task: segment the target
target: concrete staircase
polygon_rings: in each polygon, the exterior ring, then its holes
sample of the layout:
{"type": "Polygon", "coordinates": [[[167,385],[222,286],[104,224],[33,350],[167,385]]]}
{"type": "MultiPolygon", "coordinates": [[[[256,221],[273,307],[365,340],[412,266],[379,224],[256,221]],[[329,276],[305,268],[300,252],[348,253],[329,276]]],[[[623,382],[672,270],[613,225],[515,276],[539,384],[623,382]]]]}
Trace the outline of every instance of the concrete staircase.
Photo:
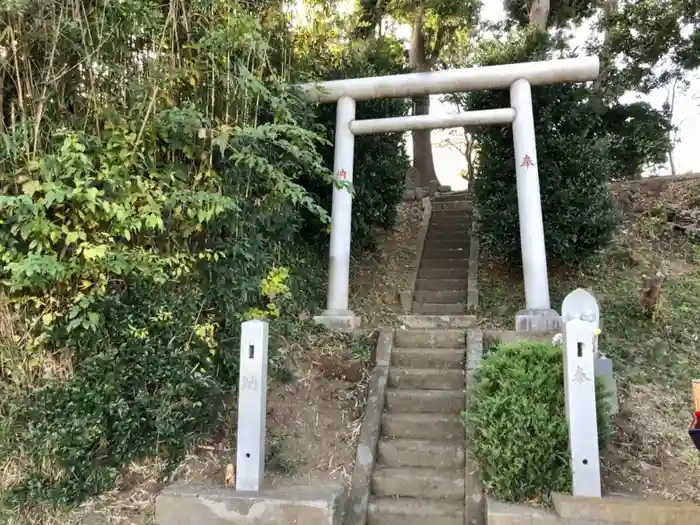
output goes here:
{"type": "Polygon", "coordinates": [[[403,329],[396,332],[389,371],[387,395],[375,468],[372,475],[371,496],[367,519],[367,525],[465,525],[465,431],[459,414],[465,408],[465,366],[466,343],[465,329],[403,329]]]}
{"type": "Polygon", "coordinates": [[[467,295],[467,281],[471,220],[471,208],[466,193],[451,193],[437,196],[432,199],[433,208],[417,277],[412,311],[416,314],[437,315],[464,314],[467,295]]]}

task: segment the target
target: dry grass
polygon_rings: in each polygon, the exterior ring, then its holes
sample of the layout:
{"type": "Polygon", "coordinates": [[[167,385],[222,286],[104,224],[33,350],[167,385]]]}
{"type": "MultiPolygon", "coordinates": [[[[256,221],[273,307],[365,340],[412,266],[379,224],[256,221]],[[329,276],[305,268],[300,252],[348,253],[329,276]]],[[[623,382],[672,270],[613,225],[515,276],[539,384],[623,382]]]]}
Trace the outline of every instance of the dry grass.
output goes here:
{"type": "Polygon", "coordinates": [[[360,261],[355,260],[351,270],[351,306],[357,315],[362,317],[363,325],[372,327],[393,325],[398,315],[402,314],[398,293],[408,282],[412,274],[416,269],[416,261],[417,251],[416,240],[422,216],[422,205],[419,200],[401,203],[398,208],[398,217],[396,227],[381,241],[378,251],[372,256],[360,261]]]}
{"type": "MultiPolygon", "coordinates": [[[[618,382],[620,412],[616,418],[613,438],[602,459],[604,488],[610,493],[651,495],[676,500],[689,500],[700,503],[700,455],[687,434],[693,411],[690,379],[700,375],[700,270],[700,248],[691,230],[676,228],[676,218],[697,216],[700,193],[700,180],[692,179],[662,184],[658,182],[614,186],[613,190],[624,205],[625,219],[624,227],[611,247],[581,268],[552,269],[550,277],[553,304],[557,307],[568,292],[579,286],[591,289],[600,301],[602,323],[601,350],[612,358],[618,382]],[[652,274],[659,269],[668,275],[662,293],[662,301],[653,316],[645,315],[640,304],[642,274],[652,274]]],[[[480,295],[482,299],[482,323],[487,326],[512,329],[515,313],[524,303],[521,273],[507,273],[500,264],[482,253],[480,269],[480,295]]]]}
{"type": "MultiPolygon", "coordinates": [[[[290,345],[276,366],[283,366],[292,374],[293,380],[271,384],[268,394],[266,470],[265,488],[298,485],[317,485],[331,481],[348,482],[354,465],[356,439],[359,435],[367,388],[368,368],[371,364],[371,346],[376,342],[375,334],[351,336],[311,329],[301,342],[290,345]],[[333,377],[333,372],[319,367],[319,362],[353,362],[363,360],[360,382],[333,377]]],[[[152,525],[155,498],[158,492],[168,484],[194,483],[202,486],[225,487],[225,471],[228,464],[235,464],[235,436],[228,430],[235,427],[235,406],[231,406],[231,421],[218,435],[190,450],[184,461],[171,473],[165,472],[165,463],[155,458],[132,465],[125,470],[118,484],[120,488],[88,502],[78,509],[68,512],[57,509],[33,509],[31,513],[16,514],[5,519],[8,525],[152,525]]],[[[0,474],[5,482],[9,483],[12,473],[8,470],[0,474]]],[[[8,469],[18,467],[17,457],[4,466],[8,469]]]]}

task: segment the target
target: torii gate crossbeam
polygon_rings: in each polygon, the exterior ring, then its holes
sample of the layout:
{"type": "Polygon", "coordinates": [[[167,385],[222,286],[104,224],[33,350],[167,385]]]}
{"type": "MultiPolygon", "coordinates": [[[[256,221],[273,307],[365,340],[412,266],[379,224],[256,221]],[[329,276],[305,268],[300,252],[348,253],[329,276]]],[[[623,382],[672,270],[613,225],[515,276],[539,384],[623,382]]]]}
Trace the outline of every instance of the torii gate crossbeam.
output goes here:
{"type": "MultiPolygon", "coordinates": [[[[512,123],[514,146],[521,244],[526,302],[526,310],[516,316],[516,329],[528,331],[545,331],[559,324],[559,315],[551,309],[537,160],[531,86],[596,80],[599,73],[598,57],[575,58],[431,72],[340,80],[298,86],[310,101],[325,103],[337,102],[334,169],[336,179],[353,182],[354,136],[363,134],[454,127],[468,125],[500,125],[512,123]],[[445,117],[419,116],[366,120],[355,120],[355,101],[510,88],[511,108],[469,112],[445,117]]],[[[334,187],[333,191],[327,310],[315,318],[317,322],[339,329],[351,329],[359,325],[359,320],[349,308],[349,283],[352,197],[346,189],[334,187]]]]}

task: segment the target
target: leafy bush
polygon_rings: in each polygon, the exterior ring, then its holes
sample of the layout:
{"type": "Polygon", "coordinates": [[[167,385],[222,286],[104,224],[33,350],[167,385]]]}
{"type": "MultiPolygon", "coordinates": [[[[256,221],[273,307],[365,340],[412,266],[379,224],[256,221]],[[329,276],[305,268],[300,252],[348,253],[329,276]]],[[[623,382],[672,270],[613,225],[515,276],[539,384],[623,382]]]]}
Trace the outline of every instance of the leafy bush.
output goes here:
{"type": "MultiPolygon", "coordinates": [[[[542,206],[548,260],[564,264],[579,262],[609,243],[620,218],[606,186],[611,177],[610,138],[608,134],[595,132],[591,125],[594,117],[590,102],[590,92],[584,85],[561,85],[532,87],[533,104],[542,206]]],[[[491,253],[499,255],[512,264],[520,263],[520,241],[512,129],[485,128],[478,133],[477,175],[473,190],[476,217],[481,238],[491,253]]],[[[486,65],[520,62],[545,58],[548,42],[545,36],[529,33],[525,38],[514,38],[503,44],[492,44],[479,59],[479,63],[486,65]]],[[[464,108],[470,110],[491,109],[510,106],[508,90],[471,93],[459,99],[464,108]]]]}
{"type": "MultiPolygon", "coordinates": [[[[563,361],[562,347],[524,342],[512,345],[498,345],[483,362],[477,373],[468,408],[464,415],[472,434],[472,451],[480,467],[484,487],[488,494],[500,500],[512,502],[521,502],[535,499],[547,501],[551,492],[564,492],[570,490],[571,476],[568,442],[568,430],[565,411],[563,361]]],[[[601,450],[605,445],[609,432],[608,406],[601,385],[596,383],[598,423],[601,450]]]]}
{"type": "MultiPolygon", "coordinates": [[[[396,219],[396,207],[403,195],[406,171],[411,167],[405,149],[404,133],[383,133],[355,137],[354,189],[352,227],[353,249],[360,250],[373,247],[378,228],[387,229],[393,227],[396,219]]],[[[384,38],[368,41],[356,41],[339,46],[333,45],[340,37],[332,31],[324,32],[312,29],[307,33],[303,32],[297,37],[304,48],[302,70],[314,72],[312,76],[306,75],[303,80],[330,80],[378,75],[398,74],[407,72],[400,43],[394,39],[384,38]]],[[[405,99],[385,99],[382,100],[358,102],[356,108],[356,119],[386,118],[407,115],[410,106],[405,99]]],[[[323,127],[328,144],[319,148],[328,169],[333,169],[336,104],[323,104],[316,108],[314,124],[323,127]]],[[[303,182],[304,187],[316,196],[330,214],[331,207],[331,186],[315,178],[303,182]]],[[[313,218],[308,224],[306,236],[317,241],[327,242],[328,236],[320,237],[321,225],[313,218]]]]}
{"type": "MultiPolygon", "coordinates": [[[[299,330],[298,312],[314,308],[322,292],[320,257],[298,235],[306,214],[322,224],[328,216],[299,181],[330,180],[318,148],[324,139],[303,124],[314,115],[281,76],[285,65],[273,66],[271,44],[262,14],[251,15],[236,2],[189,2],[185,9],[156,0],[84,4],[79,23],[64,14],[75,11],[67,0],[11,5],[3,15],[19,42],[0,65],[4,111],[0,111],[0,180],[3,190],[0,200],[0,273],[15,331],[0,330],[0,422],[1,488],[12,504],[75,503],[117,485],[130,462],[159,455],[170,464],[182,457],[188,446],[227,421],[224,399],[235,396],[240,322],[251,317],[271,317],[271,358],[277,341],[299,330]]],[[[279,15],[273,19],[275,43],[286,41],[279,15]]]]}

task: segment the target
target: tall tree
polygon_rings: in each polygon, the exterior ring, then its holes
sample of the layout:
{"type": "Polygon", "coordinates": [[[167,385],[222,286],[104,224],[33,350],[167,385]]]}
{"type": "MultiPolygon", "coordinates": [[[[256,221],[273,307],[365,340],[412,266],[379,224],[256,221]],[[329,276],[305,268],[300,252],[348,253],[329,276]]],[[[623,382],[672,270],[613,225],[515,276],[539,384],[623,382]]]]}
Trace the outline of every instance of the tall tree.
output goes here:
{"type": "MultiPolygon", "coordinates": [[[[382,18],[388,16],[411,27],[411,37],[409,49],[409,65],[414,72],[428,72],[438,67],[441,55],[445,49],[455,43],[459,33],[470,31],[476,25],[481,4],[480,0],[360,0],[359,5],[364,34],[374,34],[381,25],[382,18]]],[[[413,145],[413,165],[420,173],[420,185],[425,186],[437,178],[435,172],[430,131],[416,131],[412,133],[413,145]]],[[[413,115],[428,115],[430,108],[430,98],[426,96],[413,98],[413,115]]]]}

